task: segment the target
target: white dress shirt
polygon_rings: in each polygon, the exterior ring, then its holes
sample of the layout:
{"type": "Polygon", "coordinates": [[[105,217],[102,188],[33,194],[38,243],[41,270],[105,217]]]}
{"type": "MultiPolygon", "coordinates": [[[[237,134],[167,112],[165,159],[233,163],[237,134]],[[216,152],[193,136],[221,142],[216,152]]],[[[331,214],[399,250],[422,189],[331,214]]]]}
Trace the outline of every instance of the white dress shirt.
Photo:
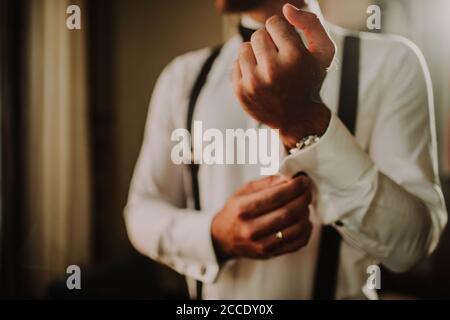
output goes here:
{"type": "MultiPolygon", "coordinates": [[[[410,269],[435,248],[447,219],[438,176],[432,91],[430,77],[422,55],[413,44],[400,37],[359,33],[361,40],[360,85],[356,137],[351,135],[335,113],[338,105],[340,82],[340,67],[331,69],[325,80],[321,93],[325,103],[333,112],[328,129],[318,143],[292,156],[280,151],[283,160],[278,173],[289,177],[300,171],[306,172],[312,179],[317,189],[317,203],[311,215],[314,230],[309,244],[297,252],[267,260],[237,259],[221,265],[217,262],[211,239],[211,221],[235,190],[249,181],[260,178],[258,165],[201,165],[199,173],[201,213],[185,207],[192,207],[190,175],[186,165],[175,165],[171,160],[171,135],[174,129],[185,127],[190,91],[202,65],[210,53],[209,49],[192,52],[177,58],[164,70],[154,90],[143,145],[132,182],[125,217],[130,240],[141,253],[172,268],[187,277],[191,293],[195,292],[193,279],[203,281],[203,296],[207,299],[307,299],[311,297],[321,224],[333,224],[343,237],[338,274],[337,299],[375,297],[376,293],[362,289],[368,277],[366,270],[369,265],[381,263],[391,270],[400,272],[410,269]]],[[[194,120],[202,120],[204,129],[215,128],[220,130],[255,127],[256,123],[242,109],[232,90],[231,71],[242,40],[238,35],[226,42],[211,71],[197,103],[194,120]]],[[[341,55],[345,30],[329,24],[330,34],[338,47],[337,62],[344,60],[341,55]]]]}

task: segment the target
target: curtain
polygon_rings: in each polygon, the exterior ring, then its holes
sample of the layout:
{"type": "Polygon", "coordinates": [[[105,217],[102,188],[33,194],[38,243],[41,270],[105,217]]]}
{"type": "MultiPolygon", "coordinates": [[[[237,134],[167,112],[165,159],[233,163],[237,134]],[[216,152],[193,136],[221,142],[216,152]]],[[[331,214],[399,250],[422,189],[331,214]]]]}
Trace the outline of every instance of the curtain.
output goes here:
{"type": "Polygon", "coordinates": [[[27,81],[25,85],[26,101],[25,127],[26,131],[26,179],[25,241],[22,253],[24,264],[24,271],[29,294],[36,296],[43,295],[49,282],[64,275],[67,267],[73,264],[81,265],[87,262],[90,254],[89,243],[90,224],[89,220],[90,198],[89,162],[87,124],[87,99],[85,35],[83,10],[84,0],[33,0],[28,4],[30,19],[28,35],[27,81]],[[70,30],[66,27],[67,7],[74,4],[81,6],[82,30],[70,30]]]}

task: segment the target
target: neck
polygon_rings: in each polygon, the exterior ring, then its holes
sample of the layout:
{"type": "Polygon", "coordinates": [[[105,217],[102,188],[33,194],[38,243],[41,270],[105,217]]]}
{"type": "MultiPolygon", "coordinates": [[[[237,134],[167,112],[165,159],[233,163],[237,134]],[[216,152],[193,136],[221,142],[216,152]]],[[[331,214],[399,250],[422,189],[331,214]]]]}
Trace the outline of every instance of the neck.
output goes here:
{"type": "MultiPolygon", "coordinates": [[[[256,9],[249,11],[245,12],[246,15],[258,22],[264,24],[267,19],[274,15],[282,15],[282,9],[286,1],[278,1],[270,0],[264,2],[261,6],[256,9]]],[[[306,5],[305,0],[292,0],[288,2],[295,6],[299,8],[304,8],[306,5]]]]}

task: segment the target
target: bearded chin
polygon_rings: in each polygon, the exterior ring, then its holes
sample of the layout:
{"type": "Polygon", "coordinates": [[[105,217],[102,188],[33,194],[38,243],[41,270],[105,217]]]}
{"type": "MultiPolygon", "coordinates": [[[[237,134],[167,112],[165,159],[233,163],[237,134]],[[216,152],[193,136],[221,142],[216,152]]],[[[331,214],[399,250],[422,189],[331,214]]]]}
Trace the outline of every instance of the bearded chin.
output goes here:
{"type": "Polygon", "coordinates": [[[216,5],[219,11],[226,13],[236,13],[243,12],[258,8],[259,6],[267,0],[216,0],[216,5]]]}

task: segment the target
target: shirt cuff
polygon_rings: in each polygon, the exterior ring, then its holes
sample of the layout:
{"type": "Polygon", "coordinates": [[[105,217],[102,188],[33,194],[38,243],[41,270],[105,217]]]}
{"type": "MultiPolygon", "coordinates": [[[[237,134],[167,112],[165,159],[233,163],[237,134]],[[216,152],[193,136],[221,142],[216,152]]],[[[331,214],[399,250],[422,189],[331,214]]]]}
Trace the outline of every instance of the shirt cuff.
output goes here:
{"type": "Polygon", "coordinates": [[[172,234],[175,239],[169,242],[177,244],[177,248],[172,253],[165,263],[181,273],[191,278],[207,283],[213,283],[217,278],[219,271],[219,264],[217,260],[211,237],[211,225],[214,215],[203,212],[193,212],[180,216],[175,225],[172,234]]]}
{"type": "Polygon", "coordinates": [[[279,173],[287,178],[292,177],[300,172],[304,172],[313,180],[318,192],[318,208],[322,215],[322,219],[324,223],[331,223],[336,221],[341,217],[335,212],[323,208],[326,204],[328,195],[344,190],[354,185],[369,169],[373,167],[373,163],[367,153],[363,150],[338,117],[333,113],[328,127],[325,133],[317,143],[294,154],[286,157],[280,165],[279,173]]]}

